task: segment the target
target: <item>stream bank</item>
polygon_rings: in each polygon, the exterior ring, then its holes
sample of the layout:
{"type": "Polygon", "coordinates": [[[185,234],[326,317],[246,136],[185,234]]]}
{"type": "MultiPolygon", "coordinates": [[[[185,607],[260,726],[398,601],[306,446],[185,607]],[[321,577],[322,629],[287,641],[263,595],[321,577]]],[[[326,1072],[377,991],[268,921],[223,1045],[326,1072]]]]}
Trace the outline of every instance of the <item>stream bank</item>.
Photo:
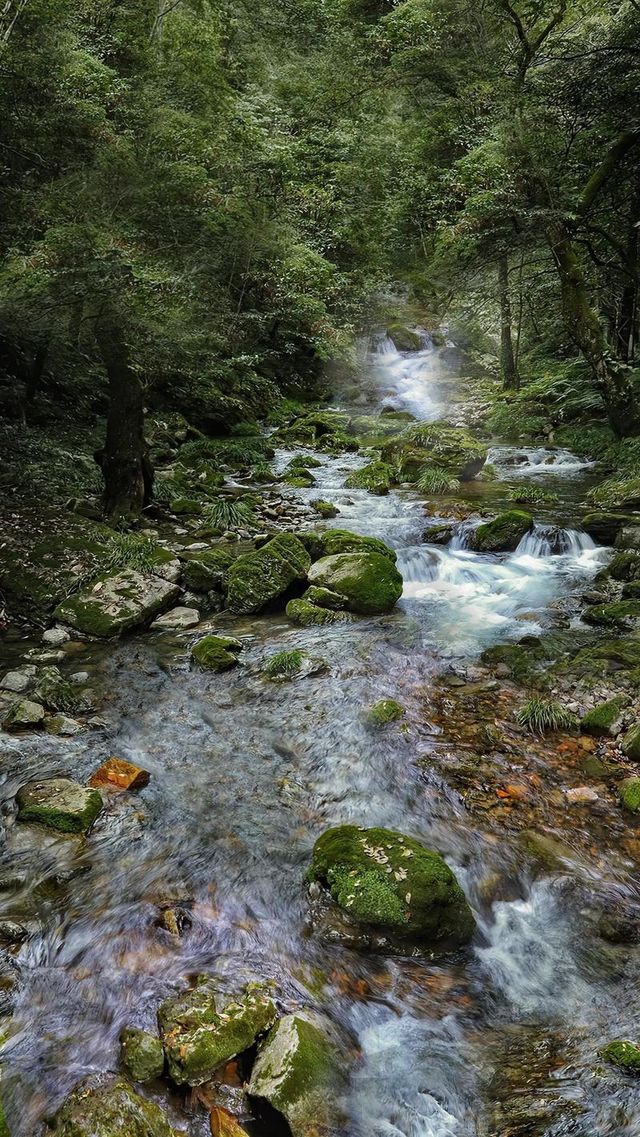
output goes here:
{"type": "MultiPolygon", "coordinates": [[[[26,733],[2,735],[6,836],[2,860],[7,918],[25,929],[25,938],[6,952],[19,972],[5,1052],[2,1090],[11,1133],[34,1134],[84,1075],[118,1069],[120,1030],[133,1026],[156,1031],[156,1008],[199,974],[214,975],[221,996],[236,994],[247,981],[271,981],[279,1014],[316,1014],[337,1037],[348,1085],[339,1089],[343,1120],[332,1131],[413,1137],[632,1135],[640,1123],[640,1093],[631,1077],[600,1059],[599,1050],[614,1037],[637,1039],[638,830],[633,814],[620,808],[617,786],[637,768],[618,743],[637,718],[637,643],[633,626],[599,629],[581,620],[587,594],[595,608],[619,583],[597,579],[612,555],[575,524],[585,493],[599,478],[593,466],[560,449],[493,446],[495,480],[464,482],[448,493],[424,495],[410,484],[392,485],[379,496],[348,482],[376,455],[338,447],[316,425],[313,445],[274,445],[277,472],[305,459],[314,484],[286,490],[300,518],[311,518],[317,498],[335,505],[337,517],[312,526],[381,539],[394,551],[404,584],[401,602],[387,614],[307,626],[294,626],[282,608],[260,616],[212,613],[191,630],[166,629],[106,642],[75,639],[43,647],[64,675],[87,675],[77,686],[95,702],[93,727],[71,737],[26,733]],[[323,937],[311,921],[305,878],[316,837],[338,823],[397,830],[442,853],[464,888],[478,927],[470,947],[444,952],[367,953],[354,950],[334,926],[323,937]],[[110,795],[86,842],[15,821],[14,798],[21,784],[63,773],[83,784],[114,753],[150,774],[149,784],[134,794],[110,795]],[[517,721],[516,711],[534,693],[569,706],[576,719],[620,695],[619,733],[566,730],[538,737],[517,721]],[[548,494],[531,509],[537,521],[508,552],[477,552],[469,544],[481,523],[513,508],[512,492],[524,483],[548,494]],[[241,639],[238,665],[214,674],[191,666],[190,647],[208,631],[241,639]],[[294,650],[322,664],[288,680],[271,682],[262,671],[274,653],[294,650]],[[372,724],[368,712],[382,700],[394,700],[404,713],[385,725],[372,724]],[[428,540],[435,526],[451,526],[445,545],[428,540]]],[[[460,423],[455,374],[443,369],[431,347],[404,355],[384,346],[367,377],[379,390],[380,424],[406,412],[427,424],[443,417],[460,423]]],[[[165,1108],[177,1132],[207,1134],[211,1109],[235,1105],[242,1095],[194,1096],[152,1080],[148,1093],[165,1108]]],[[[258,1137],[274,1123],[242,1099],[239,1117],[258,1137]]],[[[241,1067],[220,1083],[235,1090],[249,1071],[241,1067]]]]}

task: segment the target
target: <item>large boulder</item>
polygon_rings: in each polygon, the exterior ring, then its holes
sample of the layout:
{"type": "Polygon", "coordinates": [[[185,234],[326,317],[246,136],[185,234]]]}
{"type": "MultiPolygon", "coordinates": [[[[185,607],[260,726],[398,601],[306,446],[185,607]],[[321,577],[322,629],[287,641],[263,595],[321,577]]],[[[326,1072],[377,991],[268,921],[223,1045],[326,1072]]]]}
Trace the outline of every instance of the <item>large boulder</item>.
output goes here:
{"type": "Polygon", "coordinates": [[[217,988],[211,980],[202,979],[192,990],[165,1000],[158,1009],[158,1017],[169,1074],[177,1084],[199,1085],[209,1080],[217,1067],[251,1047],[259,1036],[265,1033],[276,1019],[276,1009],[265,987],[259,984],[249,984],[241,997],[226,1002],[221,1011],[217,1009],[217,988]]]}
{"type": "Polygon", "coordinates": [[[292,1137],[311,1137],[324,1132],[337,1123],[337,1098],[342,1088],[342,1078],[338,1053],[318,1018],[307,1013],[299,1013],[283,1016],[273,1027],[259,1051],[252,1073],[248,1091],[251,1096],[265,1100],[287,1120],[292,1137]]]}
{"type": "Polygon", "coordinates": [[[63,600],[54,611],[55,618],[85,634],[102,638],[111,638],[138,627],[143,627],[171,605],[179,594],[178,586],[153,573],[127,568],[114,575],[102,576],[79,592],[63,600]]]}
{"type": "Polygon", "coordinates": [[[339,529],[330,529],[322,533],[315,533],[314,537],[321,551],[319,555],[326,556],[331,556],[339,554],[365,551],[374,552],[386,557],[395,563],[397,559],[397,555],[394,550],[379,538],[360,535],[347,530],[339,529]]]}
{"type": "Polygon", "coordinates": [[[468,430],[439,423],[420,423],[407,427],[400,435],[384,444],[381,451],[383,461],[398,467],[404,480],[416,480],[421,470],[432,467],[439,468],[462,481],[469,481],[477,475],[485,463],[487,455],[487,447],[472,436],[468,430]]]}
{"type": "Polygon", "coordinates": [[[388,464],[380,461],[374,461],[349,475],[345,481],[345,488],[364,489],[377,496],[383,496],[388,494],[394,478],[394,468],[388,464]]]}
{"type": "Polygon", "coordinates": [[[471,547],[476,551],[493,553],[515,551],[522,538],[533,529],[533,517],[527,511],[515,510],[506,511],[491,521],[480,525],[473,533],[471,537],[471,547]]]}
{"type": "Polygon", "coordinates": [[[268,541],[260,550],[239,556],[228,570],[226,577],[227,605],[232,612],[243,614],[257,612],[283,595],[295,582],[304,580],[311,563],[310,556],[301,541],[291,534],[282,534],[268,541]]]}
{"type": "Polygon", "coordinates": [[[192,553],[184,560],[183,575],[184,583],[187,588],[195,592],[208,592],[213,590],[222,592],[225,574],[234,560],[232,555],[224,549],[209,549],[192,553]]]}
{"type": "Polygon", "coordinates": [[[422,345],[420,334],[416,331],[399,322],[393,322],[386,327],[386,334],[399,352],[412,352],[419,351],[422,345]]]}
{"type": "Polygon", "coordinates": [[[47,1130],[57,1137],[175,1137],[175,1133],[159,1106],[137,1094],[124,1079],[101,1075],[91,1077],[78,1084],[55,1115],[47,1130]]]}
{"type": "Polygon", "coordinates": [[[376,552],[356,552],[323,557],[311,566],[308,575],[309,584],[326,588],[344,597],[347,609],[358,614],[371,615],[386,613],[392,609],[402,594],[403,584],[402,576],[389,558],[376,552]]]}
{"type": "Polygon", "coordinates": [[[585,515],[582,522],[582,527],[596,543],[607,546],[615,543],[618,535],[624,527],[637,523],[638,519],[632,515],[599,511],[592,511],[585,515]]]}
{"type": "Polygon", "coordinates": [[[97,789],[85,787],[67,778],[60,777],[28,782],[18,790],[16,797],[18,808],[18,821],[35,822],[60,831],[70,833],[87,833],[102,808],[102,797],[97,789]]]}
{"type": "Polygon", "coordinates": [[[476,924],[463,892],[454,874],[440,855],[401,833],[380,828],[366,829],[346,825],[327,830],[316,842],[308,877],[327,888],[336,904],[346,912],[355,923],[381,929],[393,938],[421,940],[450,945],[465,944],[472,936],[476,924]]]}

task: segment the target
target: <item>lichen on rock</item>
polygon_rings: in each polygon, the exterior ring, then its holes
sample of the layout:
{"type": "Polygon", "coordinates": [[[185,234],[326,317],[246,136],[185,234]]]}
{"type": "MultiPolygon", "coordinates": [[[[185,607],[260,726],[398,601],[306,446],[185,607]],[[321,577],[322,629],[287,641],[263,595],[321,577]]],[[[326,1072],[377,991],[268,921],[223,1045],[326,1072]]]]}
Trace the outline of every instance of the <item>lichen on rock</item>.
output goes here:
{"type": "Polygon", "coordinates": [[[114,637],[132,629],[147,624],[157,615],[169,607],[179,594],[178,586],[150,572],[143,572],[133,569],[124,569],[117,574],[100,577],[85,588],[61,602],[54,611],[55,618],[85,634],[101,638],[114,637]]]}
{"type": "Polygon", "coordinates": [[[176,1137],[165,1115],[157,1104],[137,1094],[124,1078],[101,1075],[89,1078],[78,1084],[50,1122],[49,1131],[57,1137],[176,1137]]]}
{"type": "Polygon", "coordinates": [[[84,787],[67,778],[60,777],[30,782],[21,787],[16,796],[18,808],[18,820],[24,822],[34,822],[66,833],[86,833],[94,822],[102,809],[102,797],[97,789],[84,787]]]}

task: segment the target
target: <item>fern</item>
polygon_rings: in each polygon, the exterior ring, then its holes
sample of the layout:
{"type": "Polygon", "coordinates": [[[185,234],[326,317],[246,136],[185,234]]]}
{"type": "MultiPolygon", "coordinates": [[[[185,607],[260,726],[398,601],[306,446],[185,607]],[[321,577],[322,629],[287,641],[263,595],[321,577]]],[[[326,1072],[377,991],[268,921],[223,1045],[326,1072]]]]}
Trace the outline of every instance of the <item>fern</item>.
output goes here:
{"type": "Polygon", "coordinates": [[[516,715],[517,722],[532,733],[542,735],[547,732],[552,731],[571,729],[577,725],[577,718],[556,700],[537,697],[533,697],[523,703],[516,715]]]}
{"type": "Polygon", "coordinates": [[[442,494],[450,492],[458,488],[459,481],[440,468],[426,467],[420,471],[416,482],[416,486],[420,491],[431,494],[442,494]]]}
{"type": "Polygon", "coordinates": [[[205,507],[203,511],[203,517],[206,523],[214,528],[225,530],[241,528],[254,525],[256,520],[255,514],[250,505],[243,501],[237,501],[232,499],[218,498],[205,507]]]}
{"type": "Polygon", "coordinates": [[[302,651],[296,649],[288,651],[282,651],[275,654],[266,661],[262,672],[269,678],[289,678],[296,674],[300,669],[304,655],[302,651]]]}

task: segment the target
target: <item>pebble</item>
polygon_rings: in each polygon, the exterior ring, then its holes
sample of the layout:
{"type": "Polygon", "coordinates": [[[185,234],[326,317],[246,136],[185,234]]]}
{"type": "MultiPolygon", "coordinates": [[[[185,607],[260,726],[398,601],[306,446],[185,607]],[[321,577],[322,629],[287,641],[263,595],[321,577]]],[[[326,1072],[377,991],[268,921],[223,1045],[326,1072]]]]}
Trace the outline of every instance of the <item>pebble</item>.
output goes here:
{"type": "Polygon", "coordinates": [[[133,790],[142,788],[148,784],[150,780],[149,772],[119,757],[113,756],[106,760],[92,776],[89,780],[89,786],[113,790],[133,790]]]}
{"type": "Polygon", "coordinates": [[[569,804],[587,804],[595,802],[599,800],[599,796],[596,790],[592,787],[582,786],[584,787],[576,787],[565,790],[566,799],[569,804]]]}
{"type": "Polygon", "coordinates": [[[90,676],[87,671],[78,671],[70,674],[68,678],[70,683],[75,686],[82,685],[89,681],[90,676]]]}
{"type": "Polygon", "coordinates": [[[31,686],[33,681],[31,676],[25,671],[9,671],[4,677],[0,683],[0,689],[16,693],[21,693],[27,690],[31,686]]]}

